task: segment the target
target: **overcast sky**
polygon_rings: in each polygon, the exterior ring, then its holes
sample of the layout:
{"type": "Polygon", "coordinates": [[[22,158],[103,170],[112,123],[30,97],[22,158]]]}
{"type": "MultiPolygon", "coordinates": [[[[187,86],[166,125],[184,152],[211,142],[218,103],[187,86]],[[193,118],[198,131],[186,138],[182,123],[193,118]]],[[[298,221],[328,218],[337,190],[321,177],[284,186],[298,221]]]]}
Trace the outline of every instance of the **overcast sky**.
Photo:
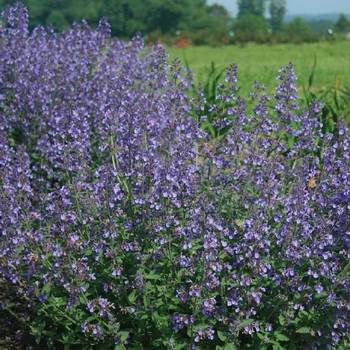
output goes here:
{"type": "MultiPolygon", "coordinates": [[[[350,0],[287,0],[288,14],[311,14],[344,13],[350,14],[350,0]]],[[[237,0],[208,0],[208,3],[218,3],[224,5],[228,9],[235,15],[237,11],[237,0]]]]}

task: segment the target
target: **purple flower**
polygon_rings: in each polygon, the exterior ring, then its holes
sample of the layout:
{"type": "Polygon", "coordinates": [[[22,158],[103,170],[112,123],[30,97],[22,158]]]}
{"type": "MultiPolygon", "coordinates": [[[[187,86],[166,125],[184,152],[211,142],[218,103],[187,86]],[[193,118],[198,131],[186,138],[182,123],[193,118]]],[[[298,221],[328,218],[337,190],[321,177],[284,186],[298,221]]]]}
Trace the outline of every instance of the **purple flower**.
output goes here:
{"type": "Polygon", "coordinates": [[[215,312],[216,308],[216,302],[215,298],[210,298],[202,301],[201,310],[203,314],[204,315],[209,316],[213,316],[215,312]]]}
{"type": "Polygon", "coordinates": [[[171,319],[172,328],[177,332],[186,327],[193,324],[194,322],[194,318],[192,315],[188,315],[176,313],[176,314],[173,315],[171,319]]]}
{"type": "Polygon", "coordinates": [[[196,331],[194,339],[195,342],[197,343],[204,340],[208,340],[210,341],[214,340],[215,334],[215,332],[213,328],[211,327],[209,327],[205,329],[201,329],[197,331],[196,331]]]}

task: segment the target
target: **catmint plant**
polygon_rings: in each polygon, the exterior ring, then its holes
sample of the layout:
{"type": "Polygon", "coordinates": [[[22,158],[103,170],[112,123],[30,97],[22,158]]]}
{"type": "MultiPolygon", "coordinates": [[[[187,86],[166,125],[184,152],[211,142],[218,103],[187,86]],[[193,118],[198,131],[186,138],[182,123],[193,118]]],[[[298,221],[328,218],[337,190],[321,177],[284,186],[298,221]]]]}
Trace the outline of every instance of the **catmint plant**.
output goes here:
{"type": "Polygon", "coordinates": [[[333,134],[325,134],[320,115],[321,105],[316,101],[304,110],[299,103],[292,63],[280,70],[275,94],[267,94],[264,87],[255,82],[249,98],[239,96],[238,71],[235,65],[228,68],[225,81],[219,84],[215,95],[208,101],[202,91],[193,99],[188,92],[192,82],[178,61],[169,64],[166,52],[160,45],[146,47],[139,36],[127,43],[111,37],[109,24],[103,19],[95,30],[82,21],[61,34],[40,26],[29,32],[27,9],[17,4],[2,12],[0,29],[0,284],[7,287],[0,294],[0,318],[15,343],[28,344],[28,348],[76,349],[346,349],[350,327],[350,160],[349,155],[350,131],[341,121],[333,134]]]}

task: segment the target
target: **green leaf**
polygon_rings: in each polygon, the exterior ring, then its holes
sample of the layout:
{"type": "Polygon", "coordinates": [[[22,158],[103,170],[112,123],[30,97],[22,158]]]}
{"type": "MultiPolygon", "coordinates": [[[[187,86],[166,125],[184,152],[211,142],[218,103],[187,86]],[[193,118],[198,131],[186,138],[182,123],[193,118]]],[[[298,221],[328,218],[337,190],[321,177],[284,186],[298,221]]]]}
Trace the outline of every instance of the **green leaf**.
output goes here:
{"type": "Polygon", "coordinates": [[[225,345],[224,350],[237,350],[237,348],[235,344],[233,343],[229,343],[225,345]]]}
{"type": "Polygon", "coordinates": [[[309,76],[308,85],[308,89],[309,89],[313,86],[314,78],[316,70],[317,62],[317,58],[316,53],[314,56],[314,60],[311,72],[309,76]]]}
{"type": "Polygon", "coordinates": [[[60,297],[52,297],[50,300],[56,307],[65,306],[66,303],[64,298],[60,297]]]}
{"type": "Polygon", "coordinates": [[[279,317],[278,315],[278,319],[281,326],[282,324],[282,327],[285,323],[285,319],[281,314],[279,317]]]}
{"type": "Polygon", "coordinates": [[[218,336],[221,341],[225,342],[227,338],[227,336],[221,331],[217,331],[218,336]]]}
{"type": "Polygon", "coordinates": [[[298,329],[297,328],[296,333],[301,334],[309,334],[311,333],[311,329],[308,327],[302,327],[298,329]]]}
{"type": "Polygon", "coordinates": [[[248,326],[254,322],[254,319],[247,319],[245,320],[244,320],[238,325],[238,329],[240,329],[244,328],[248,326]]]}
{"type": "Polygon", "coordinates": [[[152,271],[150,273],[146,274],[145,273],[145,277],[144,275],[145,279],[150,280],[159,280],[162,278],[159,275],[152,271]]]}
{"type": "Polygon", "coordinates": [[[161,347],[163,343],[164,342],[160,339],[155,339],[152,343],[152,349],[161,347]]]}
{"type": "Polygon", "coordinates": [[[42,289],[42,293],[43,292],[47,294],[50,294],[51,289],[51,285],[52,284],[48,283],[44,285],[42,289]]]}
{"type": "Polygon", "coordinates": [[[272,346],[273,350],[288,350],[286,348],[279,344],[276,344],[272,346]]]}
{"type": "Polygon", "coordinates": [[[277,345],[273,345],[273,350],[281,350],[285,349],[281,346],[276,344],[277,345]]]}
{"type": "Polygon", "coordinates": [[[277,340],[282,341],[282,342],[285,341],[289,341],[289,338],[283,334],[279,332],[274,332],[274,334],[277,340]]]}
{"type": "Polygon", "coordinates": [[[98,320],[98,316],[95,314],[91,316],[89,316],[89,317],[85,319],[86,323],[90,323],[96,320],[97,318],[98,320]]]}
{"type": "Polygon", "coordinates": [[[136,293],[137,293],[136,289],[132,291],[128,296],[128,301],[132,304],[134,304],[136,300],[137,296],[136,293]]]}
{"type": "Polygon", "coordinates": [[[261,333],[257,333],[257,337],[261,340],[265,341],[266,337],[266,335],[261,333]]]}
{"type": "Polygon", "coordinates": [[[121,342],[124,342],[129,336],[130,332],[128,331],[121,331],[120,330],[119,335],[121,342]]]}
{"type": "Polygon", "coordinates": [[[197,330],[205,329],[209,327],[209,324],[198,324],[197,326],[196,324],[193,328],[194,331],[199,331],[197,330]]]}
{"type": "Polygon", "coordinates": [[[328,295],[328,293],[326,292],[320,292],[322,293],[318,293],[313,297],[317,300],[322,299],[327,297],[328,295]]]}

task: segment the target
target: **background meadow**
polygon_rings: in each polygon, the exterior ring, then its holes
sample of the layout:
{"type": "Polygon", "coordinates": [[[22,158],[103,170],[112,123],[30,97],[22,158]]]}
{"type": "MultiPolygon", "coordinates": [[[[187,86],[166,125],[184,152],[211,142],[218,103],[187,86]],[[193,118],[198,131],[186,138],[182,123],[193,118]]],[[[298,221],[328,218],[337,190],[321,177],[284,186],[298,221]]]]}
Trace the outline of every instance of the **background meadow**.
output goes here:
{"type": "Polygon", "coordinates": [[[223,69],[233,62],[239,66],[239,72],[240,80],[247,86],[257,80],[269,86],[271,86],[275,80],[275,72],[283,65],[293,62],[298,73],[298,86],[301,88],[308,85],[308,80],[312,71],[316,59],[316,65],[313,85],[316,90],[334,85],[350,85],[350,72],[349,68],[350,58],[350,41],[324,41],[317,43],[291,44],[278,44],[264,45],[253,43],[242,45],[216,47],[200,46],[191,46],[183,49],[170,47],[168,49],[171,58],[179,58],[193,70],[195,81],[205,81],[211,69],[212,61],[218,71],[223,69]]]}

